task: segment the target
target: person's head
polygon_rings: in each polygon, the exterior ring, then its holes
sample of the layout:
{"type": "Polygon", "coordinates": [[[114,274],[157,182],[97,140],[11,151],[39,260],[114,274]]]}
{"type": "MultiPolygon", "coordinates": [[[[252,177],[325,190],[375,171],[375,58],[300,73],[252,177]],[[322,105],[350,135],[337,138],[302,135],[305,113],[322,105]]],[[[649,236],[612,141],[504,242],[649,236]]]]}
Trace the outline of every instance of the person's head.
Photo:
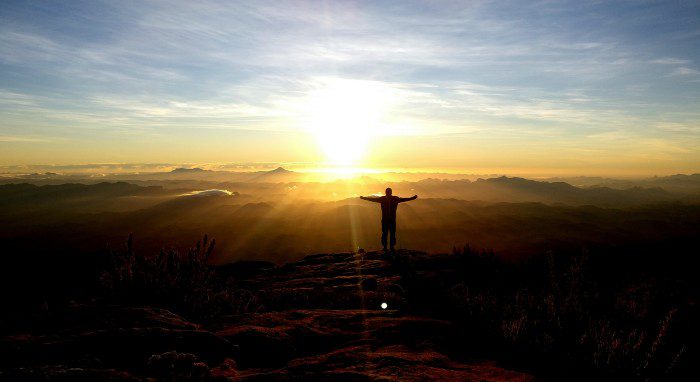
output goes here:
{"type": "Polygon", "coordinates": [[[391,196],[392,194],[392,189],[390,188],[386,188],[385,193],[387,196],[391,196]]]}

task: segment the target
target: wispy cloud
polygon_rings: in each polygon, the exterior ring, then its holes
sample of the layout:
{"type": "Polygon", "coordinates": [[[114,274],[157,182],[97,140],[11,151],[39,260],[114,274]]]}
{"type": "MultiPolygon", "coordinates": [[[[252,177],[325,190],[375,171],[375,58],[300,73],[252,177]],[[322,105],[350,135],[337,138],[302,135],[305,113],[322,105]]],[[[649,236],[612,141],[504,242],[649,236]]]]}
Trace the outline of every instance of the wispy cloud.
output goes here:
{"type": "Polygon", "coordinates": [[[655,59],[648,61],[653,64],[666,65],[685,65],[690,63],[690,60],[676,58],[670,57],[667,57],[663,58],[655,59]]]}
{"type": "Polygon", "coordinates": [[[700,71],[697,70],[692,68],[686,67],[678,67],[671,71],[670,75],[673,76],[694,76],[700,74],[700,71]]]}
{"type": "Polygon", "coordinates": [[[4,136],[0,135],[0,142],[17,142],[21,143],[44,142],[49,142],[50,140],[51,139],[40,137],[18,136],[4,136]]]}
{"type": "Polygon", "coordinates": [[[9,2],[0,5],[0,58],[2,86],[0,93],[0,135],[32,137],[76,137],[82,131],[102,131],[135,136],[171,135],[175,129],[282,131],[304,131],[304,106],[312,92],[330,81],[366,81],[371,89],[383,89],[389,99],[382,122],[396,133],[421,135],[478,134],[496,141],[509,138],[536,147],[545,139],[561,141],[631,131],[636,139],[658,139],[673,143],[696,133],[700,94],[698,62],[700,49],[690,33],[699,29],[695,4],[678,4],[659,7],[653,5],[562,2],[385,3],[365,2],[156,2],[147,1],[70,7],[60,4],[25,4],[9,2]]]}

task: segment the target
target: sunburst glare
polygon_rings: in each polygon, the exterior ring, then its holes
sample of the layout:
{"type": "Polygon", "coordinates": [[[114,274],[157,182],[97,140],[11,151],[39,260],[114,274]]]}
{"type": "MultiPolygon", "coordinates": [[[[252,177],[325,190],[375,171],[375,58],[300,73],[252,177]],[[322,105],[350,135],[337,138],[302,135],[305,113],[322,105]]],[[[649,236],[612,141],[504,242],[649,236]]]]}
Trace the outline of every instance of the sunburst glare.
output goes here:
{"type": "Polygon", "coordinates": [[[328,164],[339,166],[351,166],[361,161],[366,153],[367,145],[370,140],[380,134],[382,129],[382,121],[388,112],[391,99],[391,89],[377,82],[339,79],[324,81],[324,86],[310,93],[307,104],[308,120],[308,127],[315,136],[328,164]]]}

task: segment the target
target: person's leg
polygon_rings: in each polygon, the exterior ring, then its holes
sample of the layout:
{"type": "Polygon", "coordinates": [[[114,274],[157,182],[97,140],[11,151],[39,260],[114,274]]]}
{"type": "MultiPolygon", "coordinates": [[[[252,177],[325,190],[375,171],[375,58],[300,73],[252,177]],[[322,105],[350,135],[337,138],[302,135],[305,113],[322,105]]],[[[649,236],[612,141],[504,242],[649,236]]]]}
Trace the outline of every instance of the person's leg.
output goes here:
{"type": "Polygon", "coordinates": [[[381,242],[383,246],[383,249],[386,250],[387,248],[387,234],[389,230],[389,224],[383,220],[382,221],[382,229],[381,242]]]}
{"type": "Polygon", "coordinates": [[[390,237],[390,246],[393,251],[396,244],[396,221],[392,221],[389,225],[390,237]]]}

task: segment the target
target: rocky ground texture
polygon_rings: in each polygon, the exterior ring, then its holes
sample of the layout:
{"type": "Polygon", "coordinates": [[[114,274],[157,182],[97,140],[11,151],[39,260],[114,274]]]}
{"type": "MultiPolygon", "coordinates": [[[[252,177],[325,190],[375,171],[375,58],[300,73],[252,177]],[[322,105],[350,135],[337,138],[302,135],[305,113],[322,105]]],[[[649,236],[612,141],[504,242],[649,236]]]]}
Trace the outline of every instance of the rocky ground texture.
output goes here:
{"type": "Polygon", "coordinates": [[[277,267],[261,262],[245,262],[221,267],[220,271],[235,280],[235,287],[250,292],[246,313],[216,317],[205,324],[195,324],[169,311],[151,307],[133,307],[77,303],[59,308],[48,307],[27,332],[9,334],[0,339],[0,380],[123,381],[159,380],[198,381],[472,381],[533,381],[532,375],[506,369],[493,362],[465,356],[460,350],[460,328],[438,315],[420,314],[410,308],[405,288],[433,282],[429,256],[418,252],[401,251],[393,255],[376,252],[314,255],[297,262],[277,267]],[[397,265],[403,261],[424,262],[421,279],[407,284],[397,265]]]}

